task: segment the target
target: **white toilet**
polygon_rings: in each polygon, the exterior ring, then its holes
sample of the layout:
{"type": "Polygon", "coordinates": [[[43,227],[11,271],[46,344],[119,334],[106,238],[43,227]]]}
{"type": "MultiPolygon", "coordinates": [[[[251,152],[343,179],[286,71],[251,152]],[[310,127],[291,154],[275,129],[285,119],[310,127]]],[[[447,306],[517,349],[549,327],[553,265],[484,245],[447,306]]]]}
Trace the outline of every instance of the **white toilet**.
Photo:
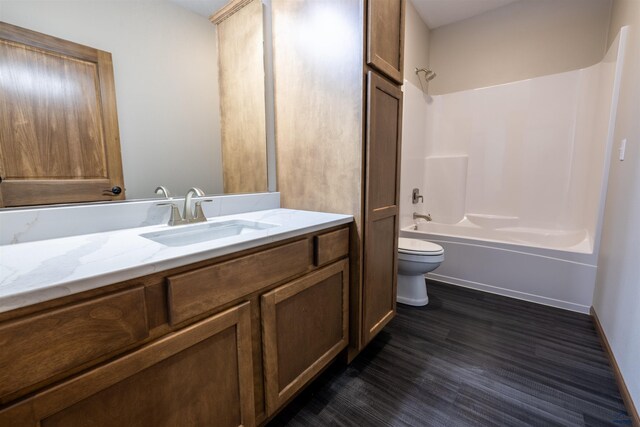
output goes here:
{"type": "Polygon", "coordinates": [[[424,274],[437,268],[444,261],[444,251],[442,247],[434,243],[416,239],[400,237],[398,243],[398,271],[397,294],[397,302],[414,306],[423,306],[428,304],[428,298],[424,274]]]}

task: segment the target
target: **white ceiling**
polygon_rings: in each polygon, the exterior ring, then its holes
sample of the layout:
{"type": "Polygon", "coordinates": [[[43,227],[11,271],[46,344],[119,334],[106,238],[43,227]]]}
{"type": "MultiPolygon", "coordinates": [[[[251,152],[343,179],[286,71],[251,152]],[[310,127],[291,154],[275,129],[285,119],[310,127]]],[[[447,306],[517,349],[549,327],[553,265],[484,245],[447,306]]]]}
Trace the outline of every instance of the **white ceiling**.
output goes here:
{"type": "Polygon", "coordinates": [[[514,2],[520,0],[410,0],[423,20],[431,30],[441,26],[466,19],[514,2]]]}
{"type": "Polygon", "coordinates": [[[207,18],[222,7],[230,1],[228,0],[168,0],[175,4],[207,18]]]}

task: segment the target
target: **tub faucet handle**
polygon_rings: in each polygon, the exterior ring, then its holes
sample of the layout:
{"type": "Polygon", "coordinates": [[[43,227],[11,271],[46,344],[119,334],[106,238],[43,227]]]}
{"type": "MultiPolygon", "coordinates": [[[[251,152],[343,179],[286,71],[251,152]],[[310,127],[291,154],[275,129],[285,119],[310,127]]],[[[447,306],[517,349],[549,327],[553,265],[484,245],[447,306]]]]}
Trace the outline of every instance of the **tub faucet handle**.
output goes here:
{"type": "Polygon", "coordinates": [[[420,201],[421,202],[423,202],[423,196],[419,194],[420,190],[418,188],[414,188],[412,191],[412,204],[416,204],[420,201]]]}

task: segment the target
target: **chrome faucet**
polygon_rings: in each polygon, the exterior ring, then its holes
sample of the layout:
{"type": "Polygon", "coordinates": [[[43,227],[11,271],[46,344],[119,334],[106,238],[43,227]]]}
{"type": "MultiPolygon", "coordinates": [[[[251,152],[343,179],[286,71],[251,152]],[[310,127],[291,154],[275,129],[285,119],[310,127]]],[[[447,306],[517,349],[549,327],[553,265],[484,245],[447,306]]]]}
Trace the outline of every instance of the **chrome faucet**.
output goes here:
{"type": "MultiPolygon", "coordinates": [[[[193,187],[186,193],[183,213],[181,216],[178,206],[172,202],[164,202],[156,204],[160,206],[166,205],[171,206],[171,214],[168,225],[172,226],[200,222],[206,222],[207,218],[204,214],[202,207],[202,202],[210,202],[213,200],[201,200],[196,202],[193,210],[191,209],[192,199],[193,196],[202,197],[205,195],[201,189],[193,187]]],[[[156,193],[159,194],[164,193],[167,198],[169,193],[165,186],[156,188],[156,193]]]]}
{"type": "Polygon", "coordinates": [[[185,197],[185,201],[183,213],[184,220],[186,223],[203,222],[207,220],[202,208],[202,202],[209,202],[212,200],[207,200],[197,201],[195,204],[194,210],[191,209],[191,202],[194,195],[198,197],[204,197],[205,195],[203,191],[199,188],[193,187],[187,193],[185,197]]]}
{"type": "Polygon", "coordinates": [[[170,191],[169,191],[167,187],[163,186],[159,186],[155,189],[155,193],[159,195],[163,195],[166,199],[171,199],[170,191]]]}
{"type": "Polygon", "coordinates": [[[423,219],[427,221],[427,222],[432,221],[431,215],[430,214],[424,215],[414,212],[413,215],[413,219],[415,220],[419,219],[423,219]]]}

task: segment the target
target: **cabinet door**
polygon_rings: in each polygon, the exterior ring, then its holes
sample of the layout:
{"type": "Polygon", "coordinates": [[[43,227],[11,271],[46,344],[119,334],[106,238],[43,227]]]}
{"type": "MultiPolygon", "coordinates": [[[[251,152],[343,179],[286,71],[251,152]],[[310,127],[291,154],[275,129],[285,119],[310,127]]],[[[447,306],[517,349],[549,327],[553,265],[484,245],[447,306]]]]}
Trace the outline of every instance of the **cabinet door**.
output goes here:
{"type": "Polygon", "coordinates": [[[369,0],[367,18],[367,64],[375,68],[400,85],[403,80],[403,56],[404,44],[405,0],[369,0]]]}
{"type": "Polygon", "coordinates": [[[402,93],[400,89],[373,72],[368,72],[366,155],[366,184],[364,246],[364,264],[362,297],[363,311],[363,345],[369,342],[391,319],[395,314],[397,271],[397,246],[398,236],[400,161],[402,106],[402,93]]]}
{"type": "Polygon", "coordinates": [[[272,414],[328,364],[348,343],[348,260],[343,260],[276,289],[261,297],[265,391],[268,415],[272,414]]]}
{"type": "Polygon", "coordinates": [[[0,22],[0,56],[2,63],[2,73],[8,77],[0,80],[0,202],[0,206],[11,206],[115,200],[124,199],[124,190],[112,61],[110,53],[91,48],[0,22]]]}
{"type": "Polygon", "coordinates": [[[250,313],[249,303],[245,303],[165,337],[137,351],[45,391],[0,412],[0,425],[53,427],[58,426],[205,426],[250,426],[255,425],[253,391],[250,313]]]}

